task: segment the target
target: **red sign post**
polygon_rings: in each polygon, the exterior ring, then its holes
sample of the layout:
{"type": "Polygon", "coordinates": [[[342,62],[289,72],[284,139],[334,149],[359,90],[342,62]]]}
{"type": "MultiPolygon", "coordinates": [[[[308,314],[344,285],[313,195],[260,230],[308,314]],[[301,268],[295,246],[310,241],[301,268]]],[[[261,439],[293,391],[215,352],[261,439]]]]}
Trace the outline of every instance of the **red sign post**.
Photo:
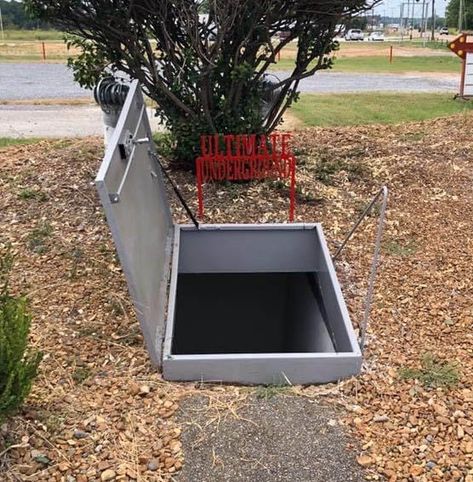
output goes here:
{"type": "Polygon", "coordinates": [[[212,181],[245,181],[257,179],[290,179],[290,201],[289,220],[293,222],[295,211],[295,190],[296,182],[295,178],[296,160],[289,146],[290,134],[278,134],[267,135],[224,135],[218,134],[201,136],[201,156],[196,159],[196,170],[199,211],[199,217],[203,216],[204,207],[203,200],[203,184],[212,181]]]}
{"type": "Polygon", "coordinates": [[[468,97],[473,96],[473,69],[468,66],[473,64],[473,42],[468,42],[468,34],[462,33],[447,45],[449,49],[462,59],[462,68],[460,90],[460,97],[468,97]]]}

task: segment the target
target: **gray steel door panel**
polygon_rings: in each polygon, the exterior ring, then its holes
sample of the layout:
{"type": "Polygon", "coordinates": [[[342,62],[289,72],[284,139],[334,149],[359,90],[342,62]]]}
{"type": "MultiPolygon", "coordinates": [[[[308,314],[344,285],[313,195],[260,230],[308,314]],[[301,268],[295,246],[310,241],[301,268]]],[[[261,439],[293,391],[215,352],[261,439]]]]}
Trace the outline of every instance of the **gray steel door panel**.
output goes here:
{"type": "Polygon", "coordinates": [[[114,133],[96,179],[96,183],[124,272],[127,279],[130,294],[153,362],[160,366],[164,333],[165,310],[172,244],[173,224],[160,170],[156,162],[149,154],[149,149],[154,149],[153,142],[146,142],[152,138],[143,97],[138,83],[134,82],[131,87],[114,133]]]}

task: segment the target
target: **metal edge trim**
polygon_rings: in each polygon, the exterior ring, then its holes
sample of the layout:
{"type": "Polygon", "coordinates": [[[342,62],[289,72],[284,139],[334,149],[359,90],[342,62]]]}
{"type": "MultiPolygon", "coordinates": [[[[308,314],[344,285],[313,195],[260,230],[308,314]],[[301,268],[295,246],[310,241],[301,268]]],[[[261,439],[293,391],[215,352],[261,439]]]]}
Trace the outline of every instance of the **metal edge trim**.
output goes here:
{"type": "Polygon", "coordinates": [[[353,326],[341,289],[335,269],[328,248],[321,224],[317,224],[316,228],[318,232],[322,253],[326,262],[328,270],[334,286],[336,298],[341,310],[345,326],[353,351],[353,353],[361,355],[361,351],[354,332],[353,326]]]}
{"type": "Polygon", "coordinates": [[[174,326],[175,313],[177,289],[179,257],[180,253],[180,226],[175,224],[174,231],[174,236],[172,244],[172,256],[170,281],[168,293],[168,305],[163,350],[162,354],[163,360],[171,358],[172,345],[174,326]]]}

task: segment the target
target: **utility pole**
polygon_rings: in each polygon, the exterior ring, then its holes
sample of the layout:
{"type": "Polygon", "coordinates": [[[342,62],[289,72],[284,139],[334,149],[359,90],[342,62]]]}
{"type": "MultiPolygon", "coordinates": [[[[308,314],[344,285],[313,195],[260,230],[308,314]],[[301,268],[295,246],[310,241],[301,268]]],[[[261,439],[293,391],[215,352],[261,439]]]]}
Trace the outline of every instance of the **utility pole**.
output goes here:
{"type": "Polygon", "coordinates": [[[425,6],[425,13],[423,17],[423,31],[425,34],[424,38],[423,36],[424,47],[425,47],[425,43],[428,39],[428,37],[429,37],[427,32],[428,28],[429,8],[430,4],[429,0],[427,0],[425,6]]]}
{"type": "Polygon", "coordinates": [[[408,0],[407,3],[407,10],[406,21],[406,25],[407,29],[409,29],[409,25],[410,9],[410,0],[408,0]]]}
{"type": "Polygon", "coordinates": [[[400,23],[401,37],[401,41],[403,41],[404,33],[404,3],[401,3],[400,6],[400,23]]]}
{"type": "Polygon", "coordinates": [[[427,0],[425,0],[425,9],[423,9],[423,16],[422,29],[425,37],[428,37],[427,30],[428,17],[429,1],[427,0]]]}
{"type": "Polygon", "coordinates": [[[410,38],[410,27],[409,23],[410,11],[410,0],[408,0],[407,3],[407,9],[405,18],[406,18],[405,24],[407,32],[408,32],[410,38]]]}
{"type": "Polygon", "coordinates": [[[4,31],[2,15],[1,6],[0,9],[0,26],[2,41],[4,41],[4,31]]]}
{"type": "Polygon", "coordinates": [[[431,40],[434,41],[435,41],[435,25],[436,21],[435,8],[435,0],[432,0],[432,25],[431,40]]]}
{"type": "Polygon", "coordinates": [[[420,37],[423,38],[424,36],[424,28],[425,10],[425,1],[427,0],[423,0],[422,7],[422,14],[420,26],[420,37]]]}
{"type": "Polygon", "coordinates": [[[459,4],[459,8],[458,27],[459,33],[461,33],[463,29],[463,23],[464,13],[463,15],[464,5],[463,0],[460,0],[459,4]]]}

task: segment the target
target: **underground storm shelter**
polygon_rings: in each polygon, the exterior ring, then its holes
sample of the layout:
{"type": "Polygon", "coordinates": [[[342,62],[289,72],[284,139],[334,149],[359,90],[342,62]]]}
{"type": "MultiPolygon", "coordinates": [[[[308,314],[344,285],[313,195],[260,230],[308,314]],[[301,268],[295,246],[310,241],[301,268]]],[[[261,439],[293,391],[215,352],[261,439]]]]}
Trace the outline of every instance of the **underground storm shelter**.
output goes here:
{"type": "Polygon", "coordinates": [[[321,383],[339,380],[359,373],[362,358],[320,224],[185,225],[173,223],[159,163],[155,152],[142,95],[138,83],[134,81],[131,86],[116,128],[97,176],[96,182],[150,356],[167,380],[218,381],[249,384],[321,383]]]}

